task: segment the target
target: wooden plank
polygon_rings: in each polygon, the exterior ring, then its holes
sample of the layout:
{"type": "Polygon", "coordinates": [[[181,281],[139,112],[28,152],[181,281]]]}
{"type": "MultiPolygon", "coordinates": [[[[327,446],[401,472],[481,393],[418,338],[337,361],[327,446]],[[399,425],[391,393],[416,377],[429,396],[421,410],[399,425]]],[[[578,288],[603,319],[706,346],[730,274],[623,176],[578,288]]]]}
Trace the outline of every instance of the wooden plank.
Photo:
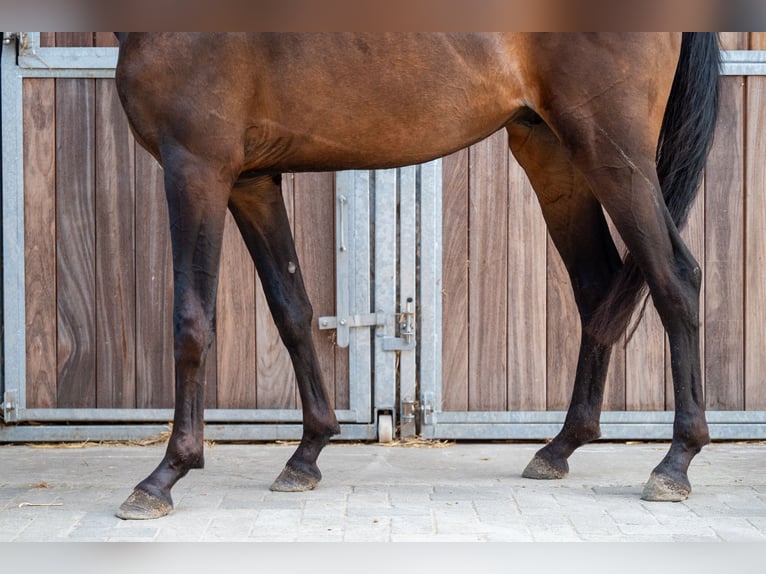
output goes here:
{"type": "Polygon", "coordinates": [[[442,309],[442,409],[446,411],[463,411],[468,409],[468,267],[469,263],[468,238],[468,148],[442,158],[443,197],[442,238],[442,309]]]}
{"type": "Polygon", "coordinates": [[[766,50],[766,32],[751,32],[749,35],[749,44],[751,50],[766,50]]]}
{"type": "Polygon", "coordinates": [[[94,32],[57,32],[55,35],[56,47],[92,47],[94,44],[94,32]]]}
{"type": "MultiPolygon", "coordinates": [[[[746,206],[745,221],[745,326],[745,409],[750,410],[766,410],[766,193],[766,161],[766,140],[762,137],[766,127],[766,77],[749,77],[748,81],[747,104],[747,131],[745,173],[746,206]]],[[[759,47],[766,46],[766,34],[752,34],[758,37],[759,47]]]]}
{"type": "Polygon", "coordinates": [[[579,316],[573,294],[570,280],[563,262],[549,235],[548,237],[547,260],[547,356],[546,360],[547,370],[547,410],[567,410],[571,399],[581,338],[581,328],[579,316]]]}
{"type": "MultiPolygon", "coordinates": [[[[290,357],[282,342],[268,307],[260,280],[256,284],[255,296],[256,316],[257,351],[257,407],[266,409],[296,408],[298,404],[296,380],[290,357]]],[[[294,195],[296,185],[283,186],[283,197],[289,218],[292,224],[294,212],[294,195]]],[[[304,182],[309,189],[310,194],[311,182],[304,182]]],[[[299,261],[302,266],[304,262],[299,255],[299,261]]],[[[304,178],[303,174],[294,178],[304,178]]]]}
{"type": "Polygon", "coordinates": [[[94,46],[99,47],[115,47],[119,46],[119,42],[113,32],[94,32],[94,46]]]}
{"type": "Polygon", "coordinates": [[[55,165],[55,81],[47,79],[28,79],[23,82],[24,100],[23,113],[25,241],[26,356],[27,360],[26,379],[27,408],[55,408],[57,401],[56,315],[56,278],[55,165]]]}
{"type": "Polygon", "coordinates": [[[56,47],[56,34],[53,32],[40,32],[40,47],[56,47]]]}
{"type": "MultiPolygon", "coordinates": [[[[306,289],[314,311],[314,317],[335,315],[335,178],[334,173],[296,174],[293,180],[294,235],[297,253],[306,289]]],[[[312,336],[319,360],[323,380],[334,408],[346,408],[349,404],[348,349],[337,348],[332,337],[327,331],[320,331],[315,319],[312,323],[312,336]]]]}
{"type": "Polygon", "coordinates": [[[167,208],[162,171],[159,165],[151,155],[136,144],[135,160],[136,166],[136,235],[135,239],[136,251],[140,256],[136,258],[136,407],[141,408],[171,408],[174,401],[174,365],[172,316],[173,304],[173,289],[172,260],[167,208]]]}
{"type": "Polygon", "coordinates": [[[96,80],[96,137],[95,141],[96,229],[96,282],[97,406],[103,408],[131,408],[135,406],[136,355],[135,350],[135,177],[134,144],[113,80],[96,80]]]}
{"type": "Polygon", "coordinates": [[[664,330],[659,317],[650,299],[647,305],[645,312],[626,348],[626,410],[663,410],[665,406],[665,347],[664,330]]]}
{"type": "Polygon", "coordinates": [[[508,178],[508,149],[506,131],[502,130],[471,147],[469,174],[470,206],[469,211],[470,247],[469,290],[469,410],[505,410],[507,406],[507,290],[501,287],[507,282],[508,178]]]}
{"type": "Polygon", "coordinates": [[[95,243],[94,148],[95,128],[94,124],[95,86],[93,80],[58,79],[56,86],[56,137],[57,159],[56,167],[57,305],[58,316],[57,325],[58,407],[96,407],[95,264],[95,243]]]}
{"type": "Polygon", "coordinates": [[[743,298],[742,287],[744,279],[743,266],[743,100],[742,77],[723,78],[721,98],[722,103],[718,126],[708,163],[705,194],[706,208],[706,253],[705,270],[706,292],[705,308],[706,402],[709,409],[744,409],[744,368],[743,298]]]}
{"type": "Polygon", "coordinates": [[[254,300],[255,278],[254,265],[232,215],[227,212],[222,249],[221,266],[217,300],[217,327],[216,331],[218,371],[217,390],[217,408],[254,408],[256,403],[255,310],[254,300]]]}
{"type": "Polygon", "coordinates": [[[511,155],[509,159],[508,297],[508,410],[546,410],[546,283],[547,267],[546,263],[547,237],[546,225],[534,191],[524,171],[511,155]]]}
{"type": "Polygon", "coordinates": [[[749,46],[749,33],[745,32],[720,32],[719,36],[721,48],[725,50],[747,50],[749,46]]]}

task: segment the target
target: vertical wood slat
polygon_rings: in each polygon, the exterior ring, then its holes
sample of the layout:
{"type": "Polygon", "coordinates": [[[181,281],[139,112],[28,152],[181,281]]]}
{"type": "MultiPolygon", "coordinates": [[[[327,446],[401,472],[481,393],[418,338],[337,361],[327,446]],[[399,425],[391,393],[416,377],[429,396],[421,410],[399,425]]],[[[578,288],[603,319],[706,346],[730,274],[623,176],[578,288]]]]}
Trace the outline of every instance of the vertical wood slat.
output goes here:
{"type": "Polygon", "coordinates": [[[643,316],[626,348],[626,410],[664,410],[665,404],[665,333],[659,316],[650,299],[643,316]]]}
{"type": "Polygon", "coordinates": [[[56,165],[55,146],[55,79],[26,79],[23,84],[24,96],[23,119],[24,143],[25,258],[27,385],[27,407],[32,408],[55,408],[57,400],[56,317],[56,261],[55,186],[56,165]]]}
{"type": "Polygon", "coordinates": [[[136,252],[140,255],[136,259],[136,408],[169,408],[173,406],[174,396],[173,334],[172,321],[173,293],[172,261],[167,208],[165,196],[162,171],[155,159],[135,143],[136,171],[136,252]]]}
{"type": "Polygon", "coordinates": [[[469,241],[470,254],[469,283],[470,294],[469,303],[469,377],[480,384],[471,385],[469,393],[469,410],[505,410],[507,399],[507,289],[503,288],[507,280],[508,178],[508,162],[509,150],[505,133],[501,130],[483,141],[474,145],[471,150],[469,173],[470,208],[468,225],[471,230],[469,241]]]}
{"type": "Polygon", "coordinates": [[[581,337],[581,325],[570,282],[565,266],[549,235],[548,237],[547,260],[547,283],[545,296],[547,300],[547,363],[547,410],[567,410],[571,398],[581,337]]]}
{"type": "Polygon", "coordinates": [[[450,411],[468,410],[468,320],[468,267],[470,263],[468,247],[468,148],[444,157],[442,164],[443,177],[442,256],[442,341],[442,409],[450,411]]]}
{"type": "MultiPolygon", "coordinates": [[[[296,249],[306,289],[314,311],[314,317],[330,315],[335,315],[335,262],[334,258],[335,244],[334,232],[335,210],[335,177],[333,173],[296,174],[293,183],[294,234],[296,249]]],[[[312,320],[312,337],[318,356],[323,380],[333,408],[349,407],[347,350],[337,348],[328,333],[319,330],[317,322],[312,320]]]]}
{"type": "MultiPolygon", "coordinates": [[[[258,277],[255,294],[257,346],[256,358],[257,362],[257,390],[256,394],[257,402],[257,408],[265,409],[270,408],[274,409],[293,408],[297,406],[295,374],[287,351],[282,343],[278,332],[270,313],[261,282],[258,277]]],[[[294,221],[294,185],[287,185],[283,183],[283,197],[290,222],[294,221]]]]}
{"type": "Polygon", "coordinates": [[[55,42],[57,47],[93,47],[95,38],[93,32],[55,32],[55,42]]]}
{"type": "Polygon", "coordinates": [[[216,313],[217,365],[218,363],[216,395],[218,408],[250,408],[256,404],[255,317],[254,293],[255,274],[253,262],[233,217],[227,212],[223,239],[216,313]]]}
{"type": "Polygon", "coordinates": [[[135,180],[134,144],[113,81],[96,80],[95,195],[96,213],[95,232],[96,282],[97,406],[108,408],[134,408],[135,401],[135,180]]]}
{"type": "Polygon", "coordinates": [[[57,151],[56,178],[57,291],[58,407],[96,407],[95,267],[94,160],[93,155],[95,130],[94,125],[95,86],[93,81],[58,79],[56,89],[56,145],[57,151]]]}
{"type": "Polygon", "coordinates": [[[507,345],[508,385],[507,409],[527,411],[546,409],[546,302],[545,298],[547,234],[546,227],[536,196],[523,169],[513,157],[509,156],[509,187],[508,274],[508,341],[507,345]]]}
{"type": "Polygon", "coordinates": [[[722,80],[721,111],[718,126],[708,163],[705,194],[706,211],[705,310],[706,403],[709,409],[740,409],[744,407],[743,368],[743,279],[743,145],[743,105],[742,78],[728,77],[722,80]]]}
{"type": "MultiPolygon", "coordinates": [[[[745,409],[750,410],[766,410],[766,161],[766,140],[763,136],[766,131],[766,77],[750,77],[747,81],[747,124],[745,190],[746,194],[745,247],[746,272],[745,279],[745,323],[744,327],[745,359],[745,409]]],[[[759,46],[766,46],[766,33],[754,34],[753,43],[759,46]]]]}

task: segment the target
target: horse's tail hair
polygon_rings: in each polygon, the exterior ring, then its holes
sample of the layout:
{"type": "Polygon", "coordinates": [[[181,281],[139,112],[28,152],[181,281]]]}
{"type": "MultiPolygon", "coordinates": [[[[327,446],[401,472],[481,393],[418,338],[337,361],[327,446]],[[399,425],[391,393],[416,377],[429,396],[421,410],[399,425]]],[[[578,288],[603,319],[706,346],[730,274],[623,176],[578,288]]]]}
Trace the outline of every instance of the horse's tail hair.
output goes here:
{"type": "MultiPolygon", "coordinates": [[[[679,230],[683,227],[700,186],[703,169],[712,143],[719,107],[720,50],[717,33],[683,33],[679,60],[662,124],[656,152],[657,173],[663,197],[672,220],[679,230]]],[[[644,276],[632,257],[628,254],[605,299],[594,314],[589,325],[589,333],[597,340],[605,344],[614,344],[625,331],[635,309],[644,298],[644,303],[634,325],[638,324],[645,308],[647,292],[644,276]]]]}

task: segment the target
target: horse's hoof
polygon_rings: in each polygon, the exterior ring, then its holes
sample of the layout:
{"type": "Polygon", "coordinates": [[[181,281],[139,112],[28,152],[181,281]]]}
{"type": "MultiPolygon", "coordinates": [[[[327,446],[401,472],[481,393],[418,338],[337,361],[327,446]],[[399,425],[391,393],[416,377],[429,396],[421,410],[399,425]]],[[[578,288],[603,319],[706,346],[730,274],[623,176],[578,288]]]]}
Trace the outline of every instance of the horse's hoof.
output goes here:
{"type": "Polygon", "coordinates": [[[646,501],[667,502],[679,502],[687,499],[691,491],[691,484],[687,481],[680,481],[663,474],[653,472],[644,487],[641,499],[646,501]]]}
{"type": "Polygon", "coordinates": [[[168,514],[173,510],[173,504],[137,489],[128,497],[115,514],[119,518],[126,520],[143,520],[159,518],[168,514]]]}
{"type": "Polygon", "coordinates": [[[544,480],[557,479],[561,479],[566,477],[568,473],[568,464],[565,459],[562,466],[557,466],[553,464],[548,460],[536,454],[523,471],[522,477],[532,479],[544,480]]]}
{"type": "Polygon", "coordinates": [[[300,492],[315,489],[322,475],[318,477],[313,475],[296,469],[290,466],[286,466],[271,486],[269,490],[281,492],[300,492]]]}

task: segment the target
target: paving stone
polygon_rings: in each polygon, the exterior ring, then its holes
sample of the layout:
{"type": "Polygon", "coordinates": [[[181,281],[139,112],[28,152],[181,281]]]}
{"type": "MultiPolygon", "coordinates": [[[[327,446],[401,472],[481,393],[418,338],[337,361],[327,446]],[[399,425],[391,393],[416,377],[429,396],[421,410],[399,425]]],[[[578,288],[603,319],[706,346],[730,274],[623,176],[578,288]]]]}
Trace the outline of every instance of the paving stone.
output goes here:
{"type": "Polygon", "coordinates": [[[766,537],[766,444],[716,444],[705,448],[689,471],[694,490],[689,500],[679,503],[651,503],[640,500],[642,480],[667,450],[667,445],[600,443],[582,448],[573,456],[571,477],[558,481],[530,481],[518,475],[539,444],[470,443],[435,449],[382,448],[376,445],[332,445],[323,452],[320,463],[325,478],[316,490],[297,493],[270,492],[269,485],[295,448],[269,445],[219,445],[206,451],[206,470],[189,474],[172,491],[177,506],[170,515],[153,521],[121,521],[113,514],[145,471],[149,472],[161,458],[165,448],[105,446],[84,449],[34,448],[16,445],[0,448],[0,541],[316,541],[592,541],[693,542],[764,541],[766,537]],[[62,506],[18,506],[21,502],[62,506]]]}

